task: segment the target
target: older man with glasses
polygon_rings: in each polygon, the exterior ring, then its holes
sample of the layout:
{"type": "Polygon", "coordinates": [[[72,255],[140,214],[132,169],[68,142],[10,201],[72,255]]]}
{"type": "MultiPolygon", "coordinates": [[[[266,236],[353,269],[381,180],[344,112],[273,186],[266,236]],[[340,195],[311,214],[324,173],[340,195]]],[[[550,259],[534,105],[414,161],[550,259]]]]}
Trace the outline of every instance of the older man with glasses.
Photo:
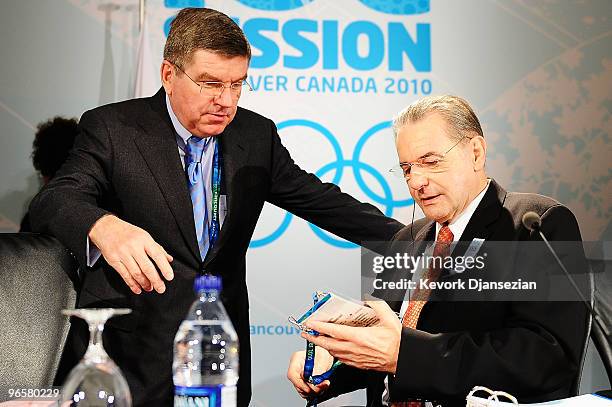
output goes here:
{"type": "MultiPolygon", "coordinates": [[[[580,302],[515,301],[495,299],[484,301],[451,301],[432,301],[431,291],[418,289],[399,297],[384,291],[375,292],[375,296],[389,301],[372,301],[368,303],[378,314],[380,324],[369,327],[351,327],[322,322],[306,322],[307,328],[320,332],[320,336],[302,335],[316,345],[315,371],[322,372],[333,363],[337,368],[329,380],[316,385],[303,377],[305,352],[297,352],[292,356],[287,375],[301,396],[321,401],[361,388],[368,388],[368,406],[421,406],[425,405],[464,406],[466,395],[476,384],[510,392],[522,402],[536,402],[567,397],[576,391],[575,385],[587,332],[587,308],[580,302]]],[[[472,247],[502,241],[500,262],[525,265],[526,274],[541,272],[540,266],[557,268],[549,252],[536,259],[520,255],[521,245],[514,242],[539,242],[539,235],[524,228],[522,221],[525,214],[534,212],[541,217],[542,232],[551,240],[579,242],[581,238],[576,219],[569,209],[552,199],[541,195],[507,192],[484,172],[487,146],[479,120],[467,102],[456,96],[445,95],[424,98],[407,107],[393,121],[399,165],[391,170],[405,179],[411,195],[424,213],[425,218],[415,221],[395,236],[391,252],[421,254],[426,241],[435,242],[432,255],[445,258],[463,242],[472,247]]],[[[455,278],[453,271],[425,265],[419,278],[429,282],[455,278]]],[[[576,244],[576,265],[584,267],[584,259],[581,246],[576,244]]],[[[411,278],[405,269],[399,276],[411,278]]]]}
{"type": "MultiPolygon", "coordinates": [[[[93,109],[82,115],[79,136],[65,165],[33,201],[31,208],[33,230],[53,234],[76,255],[83,268],[78,307],[127,307],[133,309],[132,314],[110,320],[105,331],[105,348],[124,372],[137,406],[165,406],[173,404],[172,357],[174,336],[193,299],[193,280],[202,272],[223,276],[222,300],[241,341],[237,406],[248,406],[251,394],[250,379],[249,307],[245,274],[245,254],[265,201],[270,202],[352,242],[389,239],[404,226],[370,205],[362,203],[299,168],[283,146],[273,121],[238,106],[240,95],[249,88],[246,81],[251,52],[244,33],[229,16],[207,8],[188,8],[180,11],[170,27],[161,68],[162,88],[153,97],[126,101],[93,109]]],[[[87,327],[78,321],[73,321],[55,382],[61,384],[69,370],[76,364],[87,346],[87,327]]]]}

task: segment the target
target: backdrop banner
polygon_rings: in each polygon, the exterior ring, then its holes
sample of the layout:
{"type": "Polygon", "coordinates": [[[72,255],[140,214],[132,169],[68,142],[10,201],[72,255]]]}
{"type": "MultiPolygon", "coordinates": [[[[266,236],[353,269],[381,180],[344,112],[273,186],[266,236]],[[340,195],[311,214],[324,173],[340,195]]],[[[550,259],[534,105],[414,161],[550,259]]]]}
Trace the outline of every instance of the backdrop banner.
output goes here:
{"type": "MultiPolygon", "coordinates": [[[[397,112],[421,96],[448,93],[463,96],[472,104],[482,123],[489,149],[486,171],[508,190],[542,193],[560,200],[577,215],[585,240],[610,240],[611,198],[612,70],[612,14],[609,2],[552,0],[543,2],[454,0],[146,0],[147,48],[141,42],[140,75],[136,75],[139,44],[138,0],[57,0],[51,1],[17,0],[3,2],[0,24],[3,39],[2,92],[0,99],[0,231],[15,231],[26,206],[39,186],[29,159],[36,124],[55,115],[79,117],[86,109],[132,97],[137,83],[140,96],[158,88],[163,46],[171,21],[181,7],[211,7],[230,15],[244,30],[254,50],[248,80],[254,91],[244,93],[239,105],[271,118],[277,124],[282,141],[300,166],[406,224],[411,221],[413,206],[406,184],[387,171],[398,162],[390,122],[397,112]]],[[[248,276],[253,354],[253,407],[301,405],[301,401],[285,377],[290,353],[304,348],[304,342],[287,318],[306,309],[315,290],[330,290],[358,299],[360,295],[360,248],[268,204],[264,209],[248,253],[248,276]]],[[[364,393],[359,392],[326,403],[331,406],[364,404],[364,393]]]]}

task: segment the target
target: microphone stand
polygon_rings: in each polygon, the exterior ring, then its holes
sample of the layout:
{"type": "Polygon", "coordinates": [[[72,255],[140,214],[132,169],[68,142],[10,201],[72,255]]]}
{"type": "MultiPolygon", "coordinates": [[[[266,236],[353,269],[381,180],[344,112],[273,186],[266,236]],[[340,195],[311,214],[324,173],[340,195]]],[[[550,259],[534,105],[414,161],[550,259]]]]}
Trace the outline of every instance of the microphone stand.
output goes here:
{"type": "Polygon", "coordinates": [[[576,284],[573,278],[567,270],[543,233],[540,228],[541,224],[540,222],[534,222],[528,229],[536,231],[542,239],[550,251],[570,282],[582,301],[585,305],[592,316],[595,322],[608,338],[610,337],[609,331],[602,320],[598,313],[592,307],[590,302],[585,299],[580,290],[576,284]]]}

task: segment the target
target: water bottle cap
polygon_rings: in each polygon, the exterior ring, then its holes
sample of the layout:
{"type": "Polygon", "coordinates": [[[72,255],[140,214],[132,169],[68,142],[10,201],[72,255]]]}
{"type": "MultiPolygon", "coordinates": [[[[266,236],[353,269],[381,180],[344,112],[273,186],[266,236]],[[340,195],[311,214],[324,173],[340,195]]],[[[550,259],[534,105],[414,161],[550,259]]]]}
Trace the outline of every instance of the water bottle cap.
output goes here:
{"type": "Polygon", "coordinates": [[[194,282],[194,292],[198,293],[204,290],[214,290],[221,291],[222,285],[222,281],[221,277],[209,274],[197,277],[194,282]]]}

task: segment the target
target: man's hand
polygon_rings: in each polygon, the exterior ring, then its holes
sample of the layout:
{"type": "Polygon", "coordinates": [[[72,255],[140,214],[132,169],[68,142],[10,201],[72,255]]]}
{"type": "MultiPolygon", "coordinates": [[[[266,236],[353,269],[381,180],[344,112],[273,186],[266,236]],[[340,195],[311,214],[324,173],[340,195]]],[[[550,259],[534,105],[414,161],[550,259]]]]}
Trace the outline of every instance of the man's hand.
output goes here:
{"type": "Polygon", "coordinates": [[[120,219],[113,215],[105,215],[98,220],[91,229],[88,236],[90,240],[100,251],[107,263],[117,271],[132,291],[136,294],[140,294],[143,289],[148,292],[154,289],[160,294],[165,291],[165,285],[155,267],[153,261],[167,281],[173,280],[174,274],[169,263],[174,259],[167,253],[162,246],[155,242],[148,232],[120,219]]]}
{"type": "MultiPolygon", "coordinates": [[[[318,395],[329,387],[330,381],[326,380],[318,385],[314,385],[305,381],[303,375],[305,360],[305,351],[298,351],[293,354],[290,361],[287,373],[287,377],[291,382],[301,397],[306,399],[318,395]]],[[[315,355],[315,362],[313,374],[320,374],[330,369],[333,362],[333,357],[324,349],[316,346],[315,355]]]]}
{"type": "Polygon", "coordinates": [[[311,321],[306,322],[307,328],[315,330],[322,334],[321,336],[312,336],[302,332],[302,337],[328,350],[330,354],[346,364],[361,369],[395,373],[397,365],[401,335],[401,323],[395,314],[384,301],[368,301],[368,305],[375,310],[380,320],[379,324],[369,327],[353,327],[330,323],[311,321]]]}

